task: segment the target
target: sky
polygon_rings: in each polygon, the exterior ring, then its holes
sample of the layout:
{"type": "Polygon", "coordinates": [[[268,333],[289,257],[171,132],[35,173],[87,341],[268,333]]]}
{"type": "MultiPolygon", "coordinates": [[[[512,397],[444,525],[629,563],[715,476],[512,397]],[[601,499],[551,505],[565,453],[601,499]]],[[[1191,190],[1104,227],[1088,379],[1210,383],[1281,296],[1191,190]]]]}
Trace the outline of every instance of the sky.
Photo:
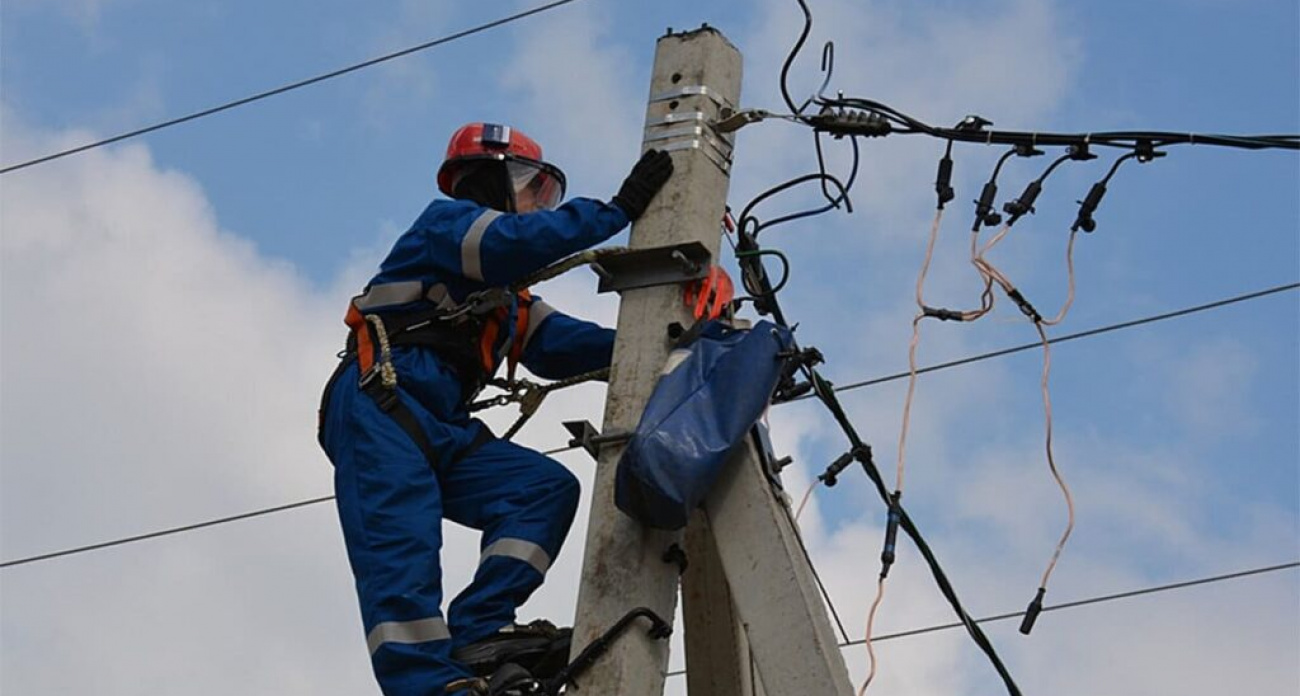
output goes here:
{"type": "MultiPolygon", "coordinates": [[[[330,495],[332,469],[314,441],[316,400],[343,340],[342,313],[392,243],[435,194],[433,176],[450,132],[468,120],[506,121],[535,137],[569,177],[569,194],[608,198],[636,158],[655,41],[668,28],[718,27],[745,55],[744,106],[782,111],[778,71],[802,25],[795,0],[625,2],[583,0],[515,24],[123,143],[0,176],[0,560],[6,561],[330,495]]],[[[1294,290],[1210,312],[1060,345],[1052,353],[1055,457],[1074,493],[1079,522],[1046,596],[1050,604],[1300,560],[1300,303],[1294,290]]],[[[1288,0],[888,1],[810,0],[814,34],[789,76],[797,100],[820,86],[819,46],[835,41],[834,91],[874,99],[940,126],[977,113],[1002,128],[1030,131],[1156,130],[1250,134],[1300,132],[1300,7],[1288,0]]],[[[158,539],[0,570],[0,693],[27,694],[376,694],[334,508],[322,504],[158,539]]],[[[163,2],[159,0],[7,0],[0,8],[0,167],[121,133],[405,48],[534,6],[525,2],[163,2]]],[[[1300,159],[1297,154],[1179,146],[1157,162],[1122,167],[1097,213],[1098,230],[1076,241],[1077,298],[1058,335],[1300,281],[1300,159]]],[[[1044,456],[1039,354],[1031,351],[921,377],[911,417],[905,502],[975,617],[1021,610],[1031,597],[1066,516],[1044,456]]],[[[1300,572],[1287,571],[1043,615],[1029,638],[1004,621],[985,628],[1026,694],[1294,694],[1300,687],[1300,572]]],[[[801,340],[826,354],[825,376],[841,385],[906,370],[915,282],[933,212],[933,176],[944,143],[912,135],[865,141],[853,211],[774,228],[762,240],[790,256],[793,274],[781,298],[801,340]]],[[[818,491],[800,522],[814,562],[852,639],[863,634],[885,513],[863,475],[818,491]]],[[[1064,248],[1077,203],[1115,155],[1061,168],[992,258],[1042,308],[1058,308],[1065,298],[1064,248]]],[[[964,635],[952,631],[879,643],[875,695],[999,694],[1000,681],[964,635]]],[[[964,308],[978,302],[978,279],[965,257],[974,199],[1002,149],[968,144],[955,149],[957,197],[945,219],[925,293],[932,303],[964,308]]],[[[778,120],[740,131],[729,202],[738,208],[767,187],[817,168],[810,133],[778,120]]],[[[795,458],[784,479],[794,497],[847,445],[826,413],[803,401],[770,412],[777,451],[795,458]]],[[[919,359],[923,365],[1035,340],[1035,331],[1007,301],[976,325],[924,324],[919,359]]],[[[883,634],[952,620],[918,555],[904,544],[875,627],[883,634]]],[[[844,405],[892,483],[905,384],[844,392],[844,405]]],[[[572,621],[590,498],[585,495],[567,548],[521,616],[572,621]]],[[[541,450],[565,445],[564,419],[601,420],[603,389],[591,384],[554,397],[517,439],[541,450]]],[[[595,277],[580,271],[537,288],[553,304],[612,326],[618,299],[595,293],[595,277]]],[[[466,582],[478,558],[475,535],[450,525],[443,555],[448,596],[466,582]]],[[[1006,164],[1000,201],[1042,171],[1042,158],[1006,164]]],[[[811,186],[763,206],[767,218],[818,202],[811,186]]],[[[590,488],[595,466],[582,451],[555,455],[590,488]]],[[[855,684],[867,673],[864,648],[843,651],[855,684]]],[[[834,143],[831,168],[846,171],[847,148],[834,143]]],[[[507,408],[487,418],[503,429],[515,415],[507,408]]],[[[666,694],[686,693],[680,677],[669,679],[666,694]]]]}

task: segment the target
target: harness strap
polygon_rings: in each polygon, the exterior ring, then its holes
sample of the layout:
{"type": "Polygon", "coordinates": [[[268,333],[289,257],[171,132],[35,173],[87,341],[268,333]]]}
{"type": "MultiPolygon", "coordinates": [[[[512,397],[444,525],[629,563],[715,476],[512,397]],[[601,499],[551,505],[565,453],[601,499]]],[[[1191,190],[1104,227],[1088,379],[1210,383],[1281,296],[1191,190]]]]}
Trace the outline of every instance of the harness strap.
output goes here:
{"type": "Polygon", "coordinates": [[[362,384],[362,391],[374,401],[379,408],[391,417],[407,434],[421,451],[429,464],[436,472],[439,468],[440,457],[420,425],[413,412],[401,401],[396,388],[386,388],[379,380],[371,379],[362,384]]]}
{"type": "MultiPolygon", "coordinates": [[[[380,380],[370,379],[362,383],[361,390],[369,397],[402,428],[420,450],[432,470],[438,471],[441,458],[411,410],[401,401],[396,388],[386,388],[380,380]]],[[[350,364],[359,357],[356,353],[348,352],[342,359],[323,390],[319,413],[318,430],[318,440],[324,448],[323,426],[325,414],[333,390],[339,378],[350,364]]],[[[445,463],[452,466],[493,439],[495,435],[483,425],[472,442],[460,454],[445,463]]]]}
{"type": "Polygon", "coordinates": [[[528,330],[530,323],[531,307],[533,300],[529,290],[525,289],[518,292],[519,301],[517,305],[516,320],[513,343],[508,354],[507,379],[511,381],[515,379],[516,369],[522,357],[528,335],[528,330]]]}
{"type": "Polygon", "coordinates": [[[374,358],[375,352],[369,329],[364,316],[354,303],[350,303],[345,317],[345,323],[351,330],[351,336],[356,338],[356,352],[360,365],[361,374],[368,374],[374,366],[374,358]]]}

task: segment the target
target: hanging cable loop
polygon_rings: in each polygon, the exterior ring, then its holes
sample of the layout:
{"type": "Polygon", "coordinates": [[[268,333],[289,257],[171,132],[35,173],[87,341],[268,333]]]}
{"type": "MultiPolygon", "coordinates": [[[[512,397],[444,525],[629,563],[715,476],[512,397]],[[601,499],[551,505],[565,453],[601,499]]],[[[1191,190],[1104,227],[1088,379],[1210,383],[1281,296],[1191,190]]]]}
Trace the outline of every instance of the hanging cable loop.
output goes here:
{"type": "Polygon", "coordinates": [[[827,212],[836,206],[829,205],[785,216],[763,223],[751,215],[751,211],[761,202],[775,195],[801,184],[818,180],[833,184],[838,191],[847,211],[851,213],[853,209],[846,186],[835,176],[825,173],[814,173],[798,177],[768,189],[749,202],[742,211],[738,224],[741,232],[747,232],[749,224],[755,225],[752,234],[755,238],[764,229],[795,220],[814,216],[827,212]]]}

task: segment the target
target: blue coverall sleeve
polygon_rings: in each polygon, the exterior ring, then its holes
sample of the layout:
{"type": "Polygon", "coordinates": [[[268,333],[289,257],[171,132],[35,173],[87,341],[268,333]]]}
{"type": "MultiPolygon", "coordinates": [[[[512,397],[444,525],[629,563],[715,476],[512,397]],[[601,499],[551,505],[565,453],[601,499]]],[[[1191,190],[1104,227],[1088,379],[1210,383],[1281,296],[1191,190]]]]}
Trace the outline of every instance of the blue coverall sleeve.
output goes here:
{"type": "Polygon", "coordinates": [[[528,336],[521,359],[522,364],[531,372],[542,378],[553,380],[562,379],[609,367],[612,360],[615,331],[553,310],[543,302],[535,301],[531,311],[544,314],[528,336]]]}
{"type": "MultiPolygon", "coordinates": [[[[478,236],[471,230],[461,242],[462,266],[474,266],[482,281],[491,286],[509,285],[544,267],[565,257],[596,245],[615,235],[629,223],[626,213],[618,206],[586,198],[575,198],[553,210],[519,214],[501,214],[490,222],[478,236]]],[[[462,267],[461,272],[473,278],[472,268],[462,267]]]]}

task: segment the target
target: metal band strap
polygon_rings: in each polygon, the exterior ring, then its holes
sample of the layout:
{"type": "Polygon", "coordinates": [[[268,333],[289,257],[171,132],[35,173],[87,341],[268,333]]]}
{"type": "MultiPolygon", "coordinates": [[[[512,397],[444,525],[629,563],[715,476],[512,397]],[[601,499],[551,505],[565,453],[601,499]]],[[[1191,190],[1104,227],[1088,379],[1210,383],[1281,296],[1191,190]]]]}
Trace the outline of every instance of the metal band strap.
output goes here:
{"type": "Polygon", "coordinates": [[[487,209],[474,220],[462,241],[461,252],[461,262],[463,275],[473,280],[483,282],[484,278],[482,269],[481,248],[482,239],[487,229],[493,221],[503,214],[498,211],[487,209]]]}
{"type": "Polygon", "coordinates": [[[536,331],[540,326],[544,320],[556,311],[553,307],[543,301],[535,300],[530,307],[529,314],[528,323],[521,343],[522,349],[526,349],[529,342],[536,331]]]}
{"type": "Polygon", "coordinates": [[[484,549],[480,561],[480,565],[493,556],[503,556],[523,561],[530,564],[540,573],[545,575],[551,563],[551,559],[548,553],[537,544],[522,539],[504,538],[496,541],[484,549]]]}
{"type": "Polygon", "coordinates": [[[414,644],[438,640],[448,640],[452,637],[445,621],[440,617],[431,617],[426,619],[404,622],[386,622],[376,625],[367,635],[367,643],[371,656],[385,643],[414,644]]]}

